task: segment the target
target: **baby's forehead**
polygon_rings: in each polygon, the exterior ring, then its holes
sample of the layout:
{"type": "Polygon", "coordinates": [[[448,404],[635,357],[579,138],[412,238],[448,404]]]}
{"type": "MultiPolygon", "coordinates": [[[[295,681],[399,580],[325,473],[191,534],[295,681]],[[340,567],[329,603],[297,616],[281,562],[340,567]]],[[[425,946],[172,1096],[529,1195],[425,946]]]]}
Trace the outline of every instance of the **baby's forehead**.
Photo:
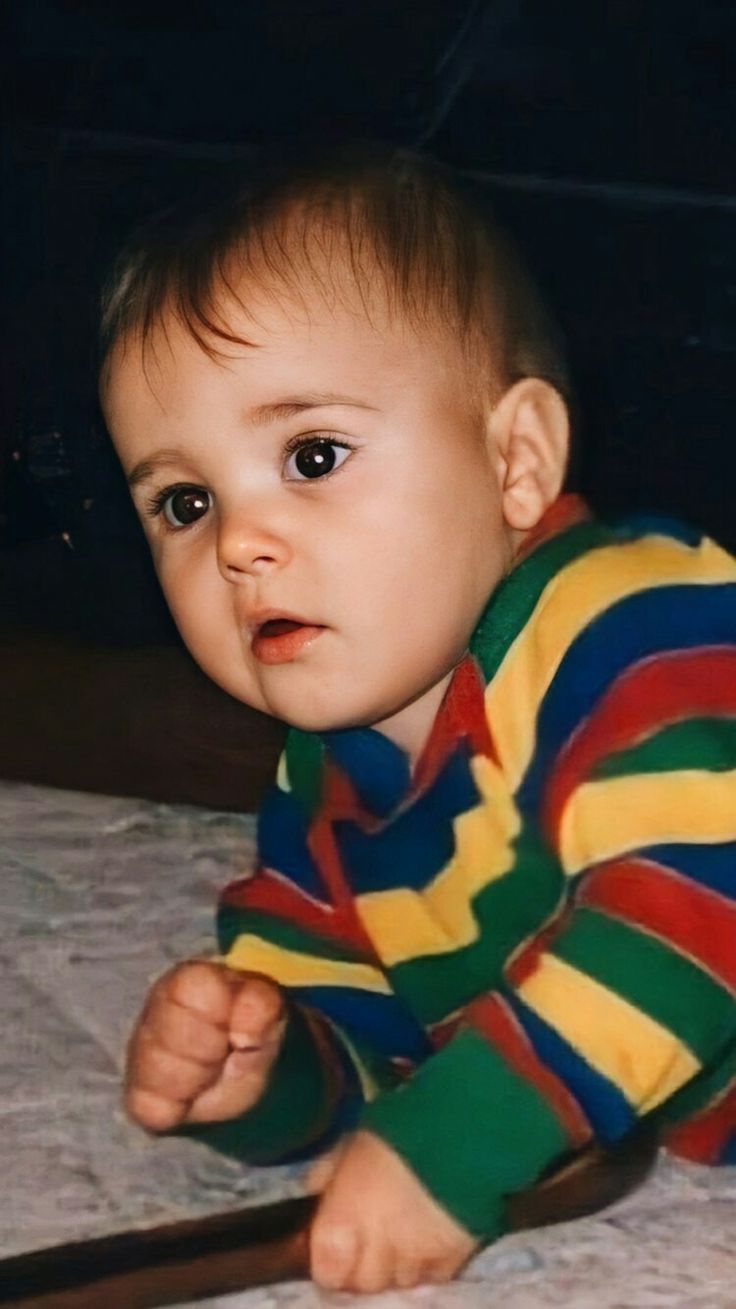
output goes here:
{"type": "Polygon", "coordinates": [[[102,382],[103,395],[116,406],[128,403],[132,395],[146,401],[153,395],[191,394],[194,387],[242,382],[243,389],[280,386],[326,394],[359,386],[367,391],[426,383],[428,378],[458,377],[462,361],[456,335],[443,324],[416,323],[383,295],[363,296],[348,268],[342,284],[336,269],[334,284],[316,280],[308,273],[287,283],[252,277],[244,268],[239,278],[230,274],[210,301],[206,324],[183,315],[175,301],[164,306],[145,334],[140,327],[119,340],[111,352],[102,382]]]}
{"type": "Polygon", "coordinates": [[[441,315],[405,302],[377,268],[373,276],[356,269],[340,251],[333,260],[292,263],[283,270],[253,266],[235,261],[214,281],[204,317],[185,313],[173,295],[143,341],[144,354],[176,353],[179,357],[190,356],[194,350],[224,361],[244,350],[277,352],[295,349],[336,351],[338,359],[349,346],[392,357],[380,345],[390,343],[416,358],[420,355],[448,355],[456,367],[461,352],[457,333],[441,315]]]}

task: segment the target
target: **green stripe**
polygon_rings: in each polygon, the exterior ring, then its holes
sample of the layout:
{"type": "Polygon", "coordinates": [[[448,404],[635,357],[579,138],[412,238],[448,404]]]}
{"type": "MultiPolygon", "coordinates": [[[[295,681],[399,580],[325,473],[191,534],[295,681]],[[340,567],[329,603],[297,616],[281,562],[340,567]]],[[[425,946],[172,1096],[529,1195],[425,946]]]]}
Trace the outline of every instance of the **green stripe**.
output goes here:
{"type": "Polygon", "coordinates": [[[285,750],[287,777],[293,793],[309,814],[315,813],[321,803],[324,747],[320,739],[316,734],[303,732],[297,729],[291,729],[288,735],[285,750]]]}
{"type": "Polygon", "coordinates": [[[736,720],[707,717],[700,717],[665,727],[634,747],[619,752],[599,764],[592,773],[594,779],[605,779],[631,775],[657,773],[688,769],[721,771],[736,768],[736,720]]]}
{"type": "Polygon", "coordinates": [[[736,1008],[733,997],[707,974],[683,955],[643,931],[593,910],[577,909],[572,926],[551,948],[552,953],[614,991],[677,1036],[705,1063],[736,1029],[736,1008]]]}
{"type": "Polygon", "coordinates": [[[403,997],[424,1026],[436,1023],[479,994],[500,985],[508,958],[525,939],[536,933],[557,907],[565,882],[558,860],[529,826],[525,826],[515,844],[515,861],[512,870],[479,891],[471,903],[479,928],[479,939],[448,954],[435,954],[408,960],[387,970],[394,990],[403,997]]]}
{"type": "Polygon", "coordinates": [[[613,538],[610,529],[598,523],[585,521],[557,535],[533,551],[496,589],[473,635],[470,650],[479,663],[487,683],[495,675],[511,645],[526,626],[546,587],[562,569],[593,548],[608,545],[613,538]]]}
{"type": "Polygon", "coordinates": [[[716,1059],[656,1112],[656,1121],[664,1126],[672,1126],[683,1122],[701,1112],[718,1099],[723,1092],[736,1086],[736,1039],[734,1039],[716,1059]]]}
{"type": "Polygon", "coordinates": [[[285,919],[273,916],[268,913],[224,904],[218,909],[217,922],[218,943],[221,953],[227,954],[237,939],[243,935],[254,935],[261,939],[284,949],[335,961],[351,963],[366,963],[365,956],[320,935],[309,931],[285,919]]]}
{"type": "Polygon", "coordinates": [[[230,1121],[179,1128],[176,1133],[200,1140],[219,1152],[255,1164],[273,1163],[319,1138],[326,1129],[332,1108],[330,1082],[315,1046],[310,1028],[298,1008],[293,1007],[281,1049],[265,1092],[258,1103],[248,1113],[230,1121]]]}
{"type": "Polygon", "coordinates": [[[501,1234],[504,1226],[503,1197],[528,1186],[569,1147],[569,1141],[559,1119],[542,1094],[510,1068],[501,1055],[476,1032],[465,1030],[418,1069],[410,1081],[366,1106],[359,1124],[380,1136],[401,1156],[432,1195],[474,1236],[488,1240],[501,1234]]]}

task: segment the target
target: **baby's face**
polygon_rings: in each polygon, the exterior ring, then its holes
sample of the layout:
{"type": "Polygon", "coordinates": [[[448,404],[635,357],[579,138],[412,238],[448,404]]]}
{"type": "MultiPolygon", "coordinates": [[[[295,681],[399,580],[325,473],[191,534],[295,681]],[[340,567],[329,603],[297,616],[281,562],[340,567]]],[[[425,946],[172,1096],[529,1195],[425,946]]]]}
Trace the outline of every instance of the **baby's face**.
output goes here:
{"type": "Polygon", "coordinates": [[[419,337],[401,323],[374,325],[362,314],[316,301],[302,308],[262,297],[256,308],[257,322],[230,313],[229,320],[254,346],[227,346],[228,359],[213,359],[171,318],[155,336],[143,370],[138,341],[114,350],[103,399],[109,425],[149,541],[160,581],[178,628],[193,657],[218,684],[239,700],[309,731],[373,724],[411,751],[425,734],[487,598],[509,563],[512,541],[501,507],[501,464],[486,438],[484,421],[468,398],[463,361],[453,341],[419,337]]]}

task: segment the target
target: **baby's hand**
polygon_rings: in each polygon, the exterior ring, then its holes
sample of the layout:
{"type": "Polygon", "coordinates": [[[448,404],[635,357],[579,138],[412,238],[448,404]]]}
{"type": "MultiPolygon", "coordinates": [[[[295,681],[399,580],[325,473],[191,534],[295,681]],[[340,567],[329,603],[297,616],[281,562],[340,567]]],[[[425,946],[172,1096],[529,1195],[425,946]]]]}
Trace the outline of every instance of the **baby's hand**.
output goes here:
{"type": "Polygon", "coordinates": [[[197,961],[180,964],[154,983],[128,1047],[125,1106],[132,1119],[151,1131],[166,1131],[183,1124],[214,1122],[233,1118],[252,1108],[262,1095],[282,1042],[287,1019],[283,992],[276,983],[264,975],[236,972],[217,962],[197,961]]]}
{"type": "Polygon", "coordinates": [[[309,1189],[324,1191],[311,1231],[310,1244],[311,1275],[324,1288],[374,1293],[393,1288],[410,1288],[422,1282],[447,1282],[456,1275],[477,1247],[477,1241],[436,1202],[394,1150],[369,1131],[359,1131],[327,1157],[317,1162],[308,1177],[309,1189]]]}

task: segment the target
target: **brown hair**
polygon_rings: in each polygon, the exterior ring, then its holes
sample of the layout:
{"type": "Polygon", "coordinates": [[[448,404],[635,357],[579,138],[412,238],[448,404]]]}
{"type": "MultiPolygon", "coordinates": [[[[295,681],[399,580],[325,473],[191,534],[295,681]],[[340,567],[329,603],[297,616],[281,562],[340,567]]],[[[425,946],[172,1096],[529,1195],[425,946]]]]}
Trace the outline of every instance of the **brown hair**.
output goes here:
{"type": "Polygon", "coordinates": [[[170,211],[144,228],[118,258],[104,292],[101,327],[103,360],[119,338],[136,331],[145,347],[154,326],[172,311],[208,353],[217,354],[229,343],[248,344],[227,322],[226,304],[230,297],[248,312],[234,285],[245,272],[249,283],[300,295],[307,277],[326,295],[342,296],[340,284],[347,256],[351,285],[369,314],[378,290],[390,314],[403,314],[414,327],[439,325],[457,335],[475,366],[508,385],[525,376],[541,376],[567,397],[569,386],[565,355],[559,336],[518,253],[466,181],[437,162],[401,149],[355,145],[253,171],[245,184],[234,185],[224,199],[200,207],[194,212],[170,211]]]}

